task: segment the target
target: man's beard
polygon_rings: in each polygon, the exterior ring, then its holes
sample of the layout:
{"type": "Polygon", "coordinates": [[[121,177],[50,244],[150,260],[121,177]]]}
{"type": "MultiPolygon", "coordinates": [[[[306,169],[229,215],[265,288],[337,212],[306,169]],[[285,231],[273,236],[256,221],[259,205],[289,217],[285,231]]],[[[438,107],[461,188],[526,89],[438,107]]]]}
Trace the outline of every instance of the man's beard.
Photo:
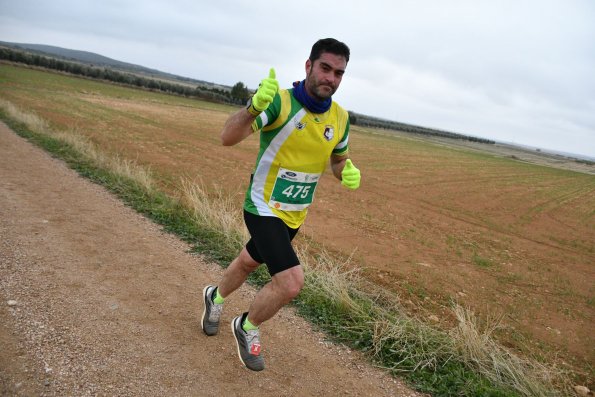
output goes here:
{"type": "MultiPolygon", "coordinates": [[[[315,99],[319,101],[323,101],[331,97],[336,92],[336,88],[329,84],[318,84],[318,82],[317,81],[313,81],[313,79],[310,79],[309,82],[311,94],[315,99]],[[327,94],[321,94],[319,88],[321,85],[325,85],[330,88],[330,92],[327,94]]],[[[312,73],[311,72],[309,77],[311,77],[312,73]]]]}

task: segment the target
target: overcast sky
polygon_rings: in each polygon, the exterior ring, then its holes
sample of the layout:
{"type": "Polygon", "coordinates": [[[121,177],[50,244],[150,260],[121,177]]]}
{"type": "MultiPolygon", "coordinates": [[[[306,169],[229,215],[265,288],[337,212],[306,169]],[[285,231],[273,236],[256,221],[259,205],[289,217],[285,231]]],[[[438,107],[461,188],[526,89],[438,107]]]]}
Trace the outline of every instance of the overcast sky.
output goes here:
{"type": "Polygon", "coordinates": [[[503,141],[595,157],[595,1],[589,0],[453,0],[449,1],[347,0],[287,2],[283,1],[143,0],[0,0],[0,41],[51,45],[93,52],[112,58],[188,77],[229,85],[240,81],[254,89],[271,67],[275,67],[281,87],[289,87],[291,82],[305,78],[304,65],[312,45],[319,38],[334,37],[348,44],[352,55],[342,84],[333,98],[346,109],[378,117],[503,141]]]}

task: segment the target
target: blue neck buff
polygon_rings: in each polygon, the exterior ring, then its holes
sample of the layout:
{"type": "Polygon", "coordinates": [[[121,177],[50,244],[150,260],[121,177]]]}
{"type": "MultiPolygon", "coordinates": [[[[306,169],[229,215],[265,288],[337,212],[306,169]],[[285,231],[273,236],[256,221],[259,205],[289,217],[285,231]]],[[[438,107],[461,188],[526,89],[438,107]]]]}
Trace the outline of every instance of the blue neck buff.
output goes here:
{"type": "Polygon", "coordinates": [[[293,93],[295,98],[308,110],[313,113],[318,114],[324,113],[330,109],[332,103],[332,99],[330,97],[323,101],[320,101],[313,98],[306,92],[305,85],[305,80],[300,81],[293,82],[293,93]]]}

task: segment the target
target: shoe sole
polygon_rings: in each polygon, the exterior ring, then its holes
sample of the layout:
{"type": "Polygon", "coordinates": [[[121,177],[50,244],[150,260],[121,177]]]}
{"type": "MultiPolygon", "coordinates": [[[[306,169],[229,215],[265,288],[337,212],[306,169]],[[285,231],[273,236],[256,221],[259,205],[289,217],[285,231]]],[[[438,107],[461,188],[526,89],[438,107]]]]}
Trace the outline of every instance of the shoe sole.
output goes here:
{"type": "MultiPolygon", "coordinates": [[[[206,332],[204,328],[204,322],[207,310],[206,311],[207,304],[207,300],[206,302],[207,296],[207,290],[212,286],[208,285],[203,289],[203,304],[204,306],[202,315],[201,320],[201,328],[206,335],[206,333],[206,332]]],[[[213,335],[209,335],[207,334],[208,336],[212,336],[213,335]]]]}
{"type": "Polygon", "coordinates": [[[237,351],[238,357],[244,366],[247,367],[243,359],[242,358],[240,349],[241,349],[236,332],[236,323],[237,321],[241,321],[241,316],[238,316],[233,319],[231,323],[231,327],[232,335],[234,336],[234,340],[236,344],[237,351]]]}

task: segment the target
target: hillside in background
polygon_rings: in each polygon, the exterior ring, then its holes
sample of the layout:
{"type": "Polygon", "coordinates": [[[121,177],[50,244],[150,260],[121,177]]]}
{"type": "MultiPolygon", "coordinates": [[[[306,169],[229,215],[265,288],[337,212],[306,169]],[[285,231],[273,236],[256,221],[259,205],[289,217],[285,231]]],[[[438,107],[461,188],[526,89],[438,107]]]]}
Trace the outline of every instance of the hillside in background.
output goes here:
{"type": "Polygon", "coordinates": [[[10,47],[24,49],[39,53],[43,55],[50,55],[62,58],[68,60],[73,60],[85,63],[92,64],[99,66],[109,66],[122,69],[139,71],[147,73],[159,73],[159,71],[132,64],[119,61],[91,52],[67,49],[59,47],[46,45],[21,43],[10,43],[0,41],[0,44],[10,47]]]}
{"type": "Polygon", "coordinates": [[[51,57],[67,61],[72,61],[81,63],[89,66],[104,67],[127,73],[131,73],[168,81],[174,81],[183,84],[189,84],[209,88],[221,88],[230,90],[230,87],[201,80],[197,80],[168,73],[138,65],[120,61],[98,54],[90,52],[70,49],[47,45],[22,43],[13,43],[0,41],[0,46],[21,50],[43,56],[51,57]]]}

